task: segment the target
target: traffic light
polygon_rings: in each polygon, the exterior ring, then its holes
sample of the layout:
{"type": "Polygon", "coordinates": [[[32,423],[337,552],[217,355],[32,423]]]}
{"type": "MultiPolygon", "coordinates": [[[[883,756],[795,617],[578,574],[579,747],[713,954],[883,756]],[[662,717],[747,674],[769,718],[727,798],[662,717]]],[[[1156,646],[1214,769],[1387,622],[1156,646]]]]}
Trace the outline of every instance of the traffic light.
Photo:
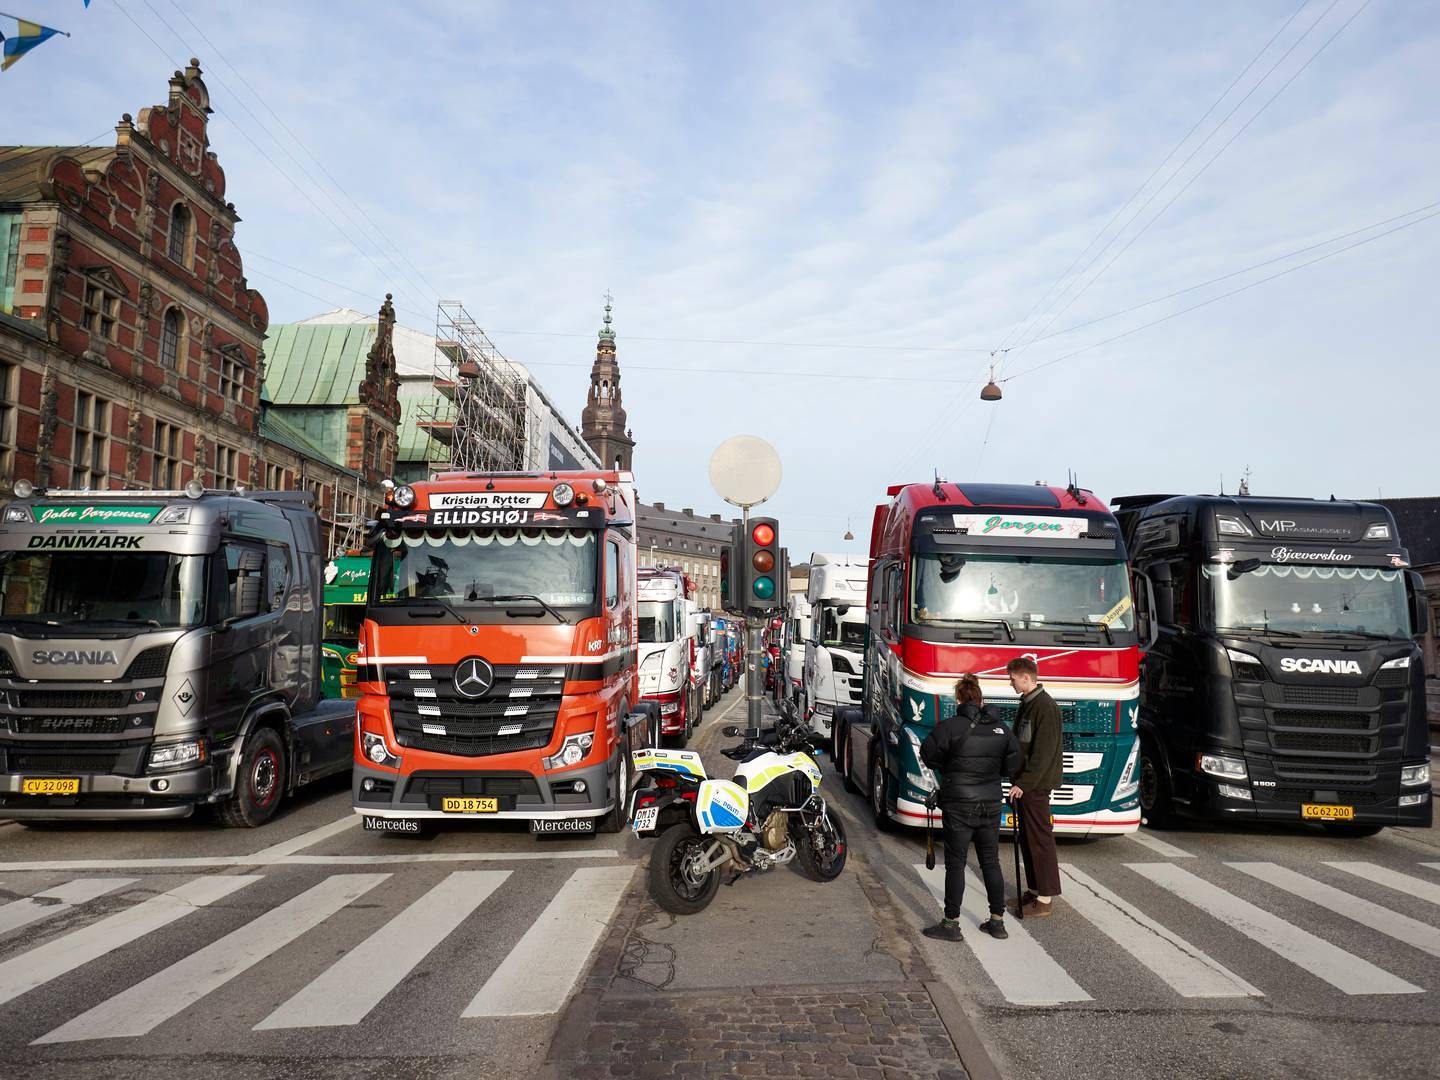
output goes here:
{"type": "Polygon", "coordinates": [[[720,556],[720,589],[721,609],[727,612],[735,612],[739,610],[736,567],[734,563],[734,554],[739,551],[739,524],[732,527],[732,535],[730,545],[721,547],[720,556]]]}
{"type": "Polygon", "coordinates": [[[783,598],[780,580],[782,564],[777,521],[771,518],[752,518],[748,525],[748,530],[740,549],[743,578],[742,607],[747,613],[760,614],[779,606],[783,598]]]}

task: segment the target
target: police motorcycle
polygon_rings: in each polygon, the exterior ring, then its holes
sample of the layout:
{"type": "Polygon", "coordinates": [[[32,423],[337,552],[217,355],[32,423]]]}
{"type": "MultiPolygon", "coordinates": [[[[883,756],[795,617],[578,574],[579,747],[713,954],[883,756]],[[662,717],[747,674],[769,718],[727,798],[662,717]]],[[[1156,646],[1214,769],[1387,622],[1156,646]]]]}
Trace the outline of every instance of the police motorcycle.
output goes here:
{"type": "Polygon", "coordinates": [[[820,794],[821,770],[810,754],[813,733],[792,718],[782,716],[772,730],[743,729],[731,724],[722,729],[724,736],[742,741],[720,752],[738,763],[732,781],[707,777],[699,753],[655,747],[633,752],[637,782],[631,797],[631,822],[637,837],[660,837],[651,853],[648,873],[650,894],[662,908],[676,914],[697,914],[712,902],[725,876],[731,885],[748,873],[766,871],[794,862],[805,876],[820,883],[836,880],[844,869],[848,850],[843,823],[820,794]]]}

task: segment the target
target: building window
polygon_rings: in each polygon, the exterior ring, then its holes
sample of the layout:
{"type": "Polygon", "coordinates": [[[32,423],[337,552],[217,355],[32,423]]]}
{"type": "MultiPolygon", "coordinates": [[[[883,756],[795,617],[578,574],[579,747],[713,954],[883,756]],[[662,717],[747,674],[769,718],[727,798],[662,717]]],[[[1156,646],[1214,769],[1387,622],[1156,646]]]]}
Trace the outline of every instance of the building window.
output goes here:
{"type": "Polygon", "coordinates": [[[171,308],[166,311],[163,319],[160,349],[160,364],[170,370],[178,370],[183,330],[181,316],[177,309],[171,308]]]}
{"type": "Polygon", "coordinates": [[[156,420],[153,448],[151,488],[158,490],[178,490],[181,477],[180,470],[180,450],[181,444],[180,427],[156,420]]]}
{"type": "Polygon", "coordinates": [[[245,369],[239,361],[227,355],[221,354],[221,369],[219,390],[222,397],[226,402],[241,403],[245,384],[245,369]]]}
{"type": "Polygon", "coordinates": [[[91,336],[103,338],[108,341],[114,341],[119,312],[120,297],[96,282],[90,281],[85,286],[84,325],[91,336]]]}
{"type": "Polygon", "coordinates": [[[0,476],[13,476],[17,417],[18,384],[19,370],[18,366],[0,362],[0,476]]]}
{"type": "Polygon", "coordinates": [[[18,270],[18,252],[21,230],[21,214],[17,212],[0,213],[0,310],[9,313],[13,310],[14,292],[18,270]]]}
{"type": "Polygon", "coordinates": [[[104,490],[107,486],[111,403],[94,395],[77,391],[72,454],[71,487],[78,489],[104,490]]]}
{"type": "Polygon", "coordinates": [[[289,470],[280,465],[271,464],[266,466],[266,489],[274,491],[291,490],[293,482],[293,475],[289,470]]]}
{"type": "Polygon", "coordinates": [[[240,481],[239,468],[240,452],[234,448],[219,444],[216,450],[216,464],[215,468],[217,487],[224,489],[231,489],[240,481]]]}
{"type": "Polygon", "coordinates": [[[183,265],[188,265],[187,254],[191,221],[191,215],[183,203],[177,203],[171,211],[167,250],[170,259],[183,265]]]}

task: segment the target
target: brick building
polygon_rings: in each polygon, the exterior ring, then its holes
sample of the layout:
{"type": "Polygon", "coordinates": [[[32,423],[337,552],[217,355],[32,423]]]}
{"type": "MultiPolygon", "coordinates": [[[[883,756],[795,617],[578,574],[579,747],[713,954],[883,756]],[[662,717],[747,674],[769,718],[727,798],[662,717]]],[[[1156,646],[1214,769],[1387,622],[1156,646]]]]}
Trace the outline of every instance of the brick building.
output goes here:
{"type": "Polygon", "coordinates": [[[336,518],[336,491],[356,489],[371,502],[393,462],[398,409],[393,360],[386,341],[376,342],[348,422],[345,460],[330,461],[281,417],[266,417],[260,401],[268,311],[263,297],[248,286],[234,236],[239,217],[227,195],[225,175],[208,141],[209,97],[197,62],[170,78],[167,101],[120,118],[113,147],[0,147],[0,490],[25,477],[41,486],[79,488],[178,488],[196,477],[208,486],[309,487],[321,494],[323,516],[336,518]]]}

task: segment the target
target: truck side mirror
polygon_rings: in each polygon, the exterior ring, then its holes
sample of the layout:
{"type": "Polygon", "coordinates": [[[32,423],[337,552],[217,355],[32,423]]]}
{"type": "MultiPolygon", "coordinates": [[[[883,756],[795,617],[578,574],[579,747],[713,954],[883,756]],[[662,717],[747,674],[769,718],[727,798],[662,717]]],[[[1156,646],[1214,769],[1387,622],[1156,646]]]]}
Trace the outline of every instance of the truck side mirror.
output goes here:
{"type": "Polygon", "coordinates": [[[1137,638],[1143,651],[1152,648],[1158,638],[1158,629],[1154,598],[1154,585],[1143,572],[1137,571],[1132,576],[1132,589],[1135,607],[1137,638]]]}
{"type": "Polygon", "coordinates": [[[1413,637],[1421,637],[1427,634],[1430,628],[1428,592],[1425,587],[1422,575],[1416,571],[1406,571],[1407,589],[1413,637]]]}

